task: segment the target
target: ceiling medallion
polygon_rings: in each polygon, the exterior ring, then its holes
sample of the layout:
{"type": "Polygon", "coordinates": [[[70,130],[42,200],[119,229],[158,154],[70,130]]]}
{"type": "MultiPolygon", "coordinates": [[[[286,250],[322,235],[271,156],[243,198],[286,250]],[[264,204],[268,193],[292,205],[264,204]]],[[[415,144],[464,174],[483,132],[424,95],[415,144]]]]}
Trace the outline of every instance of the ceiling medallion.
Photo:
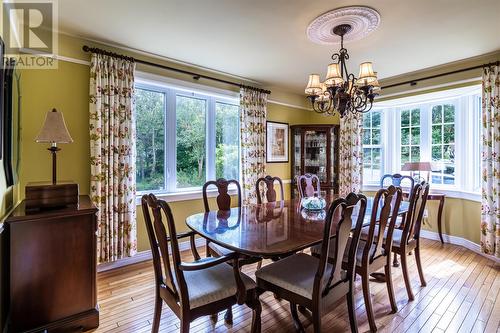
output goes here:
{"type": "Polygon", "coordinates": [[[363,38],[375,30],[380,24],[380,16],[378,12],[371,8],[363,6],[353,6],[349,7],[345,7],[332,10],[321,15],[312,21],[307,28],[307,36],[312,42],[325,45],[338,44],[340,43],[338,36],[332,33],[334,28],[341,25],[347,25],[351,26],[351,31],[344,36],[344,42],[355,41],[363,38]]]}

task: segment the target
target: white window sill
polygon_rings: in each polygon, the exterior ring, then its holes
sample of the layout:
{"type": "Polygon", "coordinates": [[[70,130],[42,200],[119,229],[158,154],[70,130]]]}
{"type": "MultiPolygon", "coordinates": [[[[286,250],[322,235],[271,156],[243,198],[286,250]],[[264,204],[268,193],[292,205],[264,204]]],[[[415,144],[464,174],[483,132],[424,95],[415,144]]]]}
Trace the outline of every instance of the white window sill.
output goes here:
{"type": "MultiPolygon", "coordinates": [[[[481,202],[481,194],[476,192],[471,192],[458,190],[444,189],[437,187],[431,185],[430,192],[444,193],[446,197],[463,199],[472,201],[481,202]]],[[[381,189],[379,185],[372,184],[364,185],[362,190],[365,192],[375,192],[381,189]]]]}
{"type": "MultiPolygon", "coordinates": [[[[168,192],[164,192],[144,191],[137,194],[136,199],[136,205],[141,205],[141,199],[142,195],[152,193],[159,199],[165,200],[167,202],[173,202],[193,200],[201,199],[203,198],[202,189],[198,189],[189,191],[168,192]]],[[[218,194],[217,188],[207,189],[207,197],[216,197],[218,194]]],[[[228,192],[229,195],[237,195],[237,189],[230,186],[228,192]]]]}

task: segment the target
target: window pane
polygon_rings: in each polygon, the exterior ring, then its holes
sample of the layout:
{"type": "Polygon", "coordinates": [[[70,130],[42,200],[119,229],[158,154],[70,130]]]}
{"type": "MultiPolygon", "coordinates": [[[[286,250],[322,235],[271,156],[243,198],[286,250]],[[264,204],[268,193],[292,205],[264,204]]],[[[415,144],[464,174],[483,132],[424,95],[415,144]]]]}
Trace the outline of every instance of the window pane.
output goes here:
{"type": "Polygon", "coordinates": [[[372,144],[376,145],[380,144],[381,139],[381,134],[380,129],[373,129],[372,132],[372,144]]]}
{"type": "Polygon", "coordinates": [[[452,123],[455,121],[454,116],[455,110],[454,105],[446,104],[444,106],[444,122],[447,123],[452,123]]]}
{"type": "Polygon", "coordinates": [[[409,128],[402,128],[401,131],[401,144],[404,145],[408,145],[410,141],[409,135],[410,131],[409,128]]]}
{"type": "Polygon", "coordinates": [[[176,153],[177,159],[177,188],[196,187],[202,186],[206,180],[206,150],[205,146],[206,138],[206,100],[178,95],[176,98],[176,110],[177,124],[176,145],[177,149],[176,153]]]}
{"type": "Polygon", "coordinates": [[[164,167],[165,155],[164,145],[165,131],[165,120],[164,116],[165,104],[165,96],[163,93],[141,89],[135,89],[136,111],[136,152],[137,156],[136,163],[136,186],[138,191],[152,191],[165,189],[164,167]]]}
{"type": "Polygon", "coordinates": [[[363,128],[363,144],[365,145],[369,145],[371,144],[370,139],[370,134],[371,132],[369,128],[363,128]]]}
{"type": "Polygon", "coordinates": [[[432,109],[432,123],[436,124],[437,123],[442,123],[442,106],[440,105],[436,106],[435,105],[432,109]]]}
{"type": "Polygon", "coordinates": [[[235,105],[217,102],[216,105],[216,178],[239,179],[239,106],[235,105]]]}
{"type": "Polygon", "coordinates": [[[414,126],[418,126],[420,123],[420,110],[418,109],[413,109],[411,112],[411,125],[414,126]]]}
{"type": "Polygon", "coordinates": [[[409,126],[410,124],[410,111],[408,110],[404,110],[406,111],[402,111],[401,116],[401,125],[402,127],[409,126]]]}
{"type": "Polygon", "coordinates": [[[370,114],[371,113],[366,113],[364,114],[363,115],[363,128],[369,128],[371,127],[370,114]]]}
{"type": "Polygon", "coordinates": [[[420,128],[418,127],[412,127],[411,130],[411,143],[412,145],[416,145],[420,144],[420,128]]]}
{"type": "Polygon", "coordinates": [[[438,144],[442,143],[442,125],[436,125],[432,126],[432,144],[438,144]]]}
{"type": "Polygon", "coordinates": [[[401,147],[401,163],[403,164],[407,162],[409,162],[410,151],[409,147],[401,147]]]}
{"type": "Polygon", "coordinates": [[[437,145],[432,147],[432,159],[433,161],[437,161],[441,159],[442,157],[441,145],[437,145]]]}
{"type": "Polygon", "coordinates": [[[454,129],[454,125],[450,124],[451,125],[444,125],[443,128],[443,142],[446,143],[453,143],[455,142],[454,129]]]}
{"type": "Polygon", "coordinates": [[[381,113],[379,112],[373,112],[372,117],[372,127],[375,128],[379,128],[381,125],[381,113]]]}
{"type": "Polygon", "coordinates": [[[412,148],[411,146],[411,162],[419,162],[420,160],[420,147],[416,146],[418,147],[413,146],[412,148]]]}

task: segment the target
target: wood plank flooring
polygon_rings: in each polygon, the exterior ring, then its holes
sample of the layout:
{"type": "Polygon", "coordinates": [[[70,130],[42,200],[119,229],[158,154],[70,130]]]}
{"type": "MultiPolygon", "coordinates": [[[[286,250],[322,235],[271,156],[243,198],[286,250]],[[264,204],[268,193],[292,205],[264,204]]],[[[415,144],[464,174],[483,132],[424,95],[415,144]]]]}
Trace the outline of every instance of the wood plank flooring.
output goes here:
{"type": "MultiPolygon", "coordinates": [[[[380,332],[500,332],[500,266],[489,260],[462,247],[447,244],[443,245],[437,241],[423,240],[422,260],[428,287],[420,287],[418,276],[414,259],[410,257],[410,272],[415,299],[412,303],[408,301],[400,268],[393,268],[393,278],[399,311],[391,314],[385,283],[370,282],[376,320],[380,332]]],[[[98,274],[98,297],[100,308],[100,327],[94,332],[150,332],[153,312],[154,294],[154,279],[152,263],[149,261],[98,274]]],[[[287,301],[277,301],[270,292],[260,296],[263,309],[261,320],[263,332],[294,332],[287,301]]],[[[233,306],[234,323],[231,327],[224,323],[223,313],[219,314],[219,320],[215,324],[207,317],[199,318],[191,324],[191,332],[246,332],[250,331],[251,311],[244,306],[233,306]]],[[[322,332],[349,332],[347,309],[345,303],[341,302],[324,316],[322,322],[322,332]]],[[[360,333],[369,331],[359,278],[358,276],[356,292],[356,309],[360,333]]],[[[164,303],[160,332],[178,332],[179,321],[164,303]]],[[[253,277],[257,265],[244,266],[243,272],[253,277]]],[[[308,332],[312,330],[309,319],[300,315],[308,332]]],[[[190,252],[185,252],[181,255],[185,261],[193,260],[190,252]]]]}

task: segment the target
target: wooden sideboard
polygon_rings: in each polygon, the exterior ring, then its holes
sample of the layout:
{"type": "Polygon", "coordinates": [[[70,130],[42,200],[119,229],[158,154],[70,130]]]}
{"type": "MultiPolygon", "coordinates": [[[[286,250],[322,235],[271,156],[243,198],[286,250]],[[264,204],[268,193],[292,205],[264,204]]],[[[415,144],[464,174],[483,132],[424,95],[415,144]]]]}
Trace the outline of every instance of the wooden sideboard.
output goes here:
{"type": "Polygon", "coordinates": [[[7,320],[4,332],[38,332],[42,331],[53,332],[68,332],[83,331],[98,327],[99,321],[96,288],[96,209],[88,196],[80,196],[78,206],[37,212],[26,212],[24,201],[17,206],[4,222],[2,240],[2,258],[4,293],[2,303],[6,306],[7,320]]]}

